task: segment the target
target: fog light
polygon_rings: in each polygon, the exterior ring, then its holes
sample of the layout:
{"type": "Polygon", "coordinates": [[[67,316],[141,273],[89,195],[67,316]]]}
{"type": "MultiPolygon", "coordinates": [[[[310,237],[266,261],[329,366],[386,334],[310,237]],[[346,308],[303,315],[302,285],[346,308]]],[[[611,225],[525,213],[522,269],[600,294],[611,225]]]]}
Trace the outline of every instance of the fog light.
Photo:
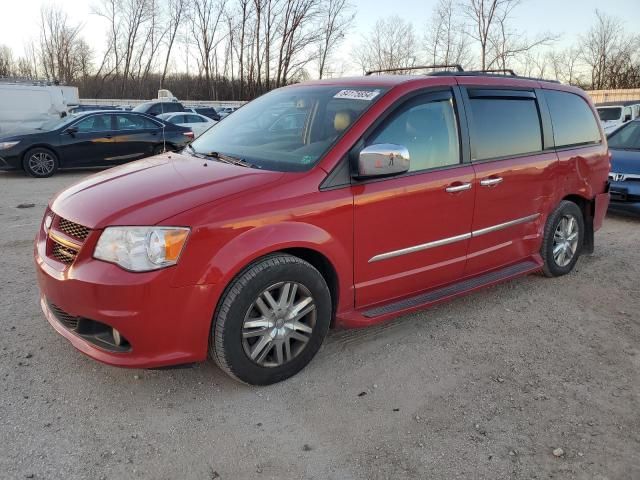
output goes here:
{"type": "Polygon", "coordinates": [[[112,334],[115,346],[121,346],[122,342],[122,339],[120,333],[117,329],[113,328],[112,330],[112,334]]]}

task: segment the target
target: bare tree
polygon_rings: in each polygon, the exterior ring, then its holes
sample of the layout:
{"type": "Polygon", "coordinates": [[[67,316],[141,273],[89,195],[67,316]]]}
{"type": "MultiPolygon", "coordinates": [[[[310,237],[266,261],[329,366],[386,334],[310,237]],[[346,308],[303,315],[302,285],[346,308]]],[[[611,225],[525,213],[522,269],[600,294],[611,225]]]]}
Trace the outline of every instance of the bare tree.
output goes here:
{"type": "Polygon", "coordinates": [[[81,42],[80,35],[81,25],[70,25],[67,14],[59,7],[51,5],[42,7],[41,11],[40,44],[40,62],[47,77],[65,82],[72,82],[81,71],[83,61],[79,57],[87,54],[88,50],[85,43],[81,42]]]}
{"type": "Polygon", "coordinates": [[[168,0],[167,9],[168,9],[168,13],[167,40],[164,65],[160,84],[163,85],[166,78],[168,67],[177,33],[180,27],[184,17],[186,8],[186,0],[168,0]]]}
{"type": "Polygon", "coordinates": [[[624,88],[630,84],[636,84],[640,68],[640,35],[627,34],[621,21],[602,12],[596,10],[596,23],[581,40],[582,59],[591,70],[591,84],[593,89],[616,88],[624,88]]]}
{"type": "Polygon", "coordinates": [[[460,15],[456,8],[456,4],[454,0],[439,0],[439,2],[434,8],[431,19],[427,27],[424,42],[428,61],[433,64],[443,64],[450,65],[454,64],[465,65],[471,61],[472,56],[469,46],[470,40],[464,26],[460,20],[460,15]]]}
{"type": "Polygon", "coordinates": [[[379,19],[368,35],[364,37],[361,43],[355,50],[355,59],[364,71],[371,70],[392,69],[415,66],[417,59],[417,43],[412,24],[398,16],[393,16],[385,19],[379,19]]]}
{"type": "Polygon", "coordinates": [[[198,52],[198,63],[205,76],[206,87],[212,98],[216,98],[215,87],[211,81],[216,69],[214,58],[216,48],[224,38],[219,35],[218,27],[223,16],[225,4],[225,0],[194,0],[191,20],[192,24],[192,33],[198,52]]]}
{"type": "Polygon", "coordinates": [[[344,38],[347,31],[352,24],[355,17],[355,13],[347,0],[327,0],[323,6],[320,15],[319,28],[320,26],[321,37],[318,43],[318,78],[322,79],[325,73],[327,62],[334,50],[344,38]]]}
{"type": "Polygon", "coordinates": [[[12,50],[8,47],[4,45],[0,45],[0,77],[6,77],[14,75],[15,70],[12,50]]]}

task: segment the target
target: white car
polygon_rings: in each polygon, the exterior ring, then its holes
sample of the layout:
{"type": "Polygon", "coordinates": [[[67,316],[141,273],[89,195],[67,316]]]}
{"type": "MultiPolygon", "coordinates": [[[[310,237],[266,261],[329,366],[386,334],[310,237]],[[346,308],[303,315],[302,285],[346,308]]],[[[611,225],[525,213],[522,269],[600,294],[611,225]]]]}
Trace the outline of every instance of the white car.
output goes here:
{"type": "Polygon", "coordinates": [[[166,113],[157,115],[158,118],[177,125],[190,128],[193,132],[195,138],[199,137],[204,132],[217,123],[217,122],[203,115],[189,112],[175,112],[171,113],[166,113]]]}

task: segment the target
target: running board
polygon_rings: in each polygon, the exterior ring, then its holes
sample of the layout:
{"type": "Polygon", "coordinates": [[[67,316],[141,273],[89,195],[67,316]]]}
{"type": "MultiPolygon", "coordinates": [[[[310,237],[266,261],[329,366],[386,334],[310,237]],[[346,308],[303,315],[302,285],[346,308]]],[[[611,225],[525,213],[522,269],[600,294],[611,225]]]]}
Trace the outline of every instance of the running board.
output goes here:
{"type": "Polygon", "coordinates": [[[448,297],[455,296],[470,291],[474,290],[480,287],[512,278],[527,273],[540,269],[540,265],[534,261],[528,260],[522,262],[450,285],[426,292],[418,295],[364,311],[363,315],[368,318],[377,317],[435,302],[448,297]]]}

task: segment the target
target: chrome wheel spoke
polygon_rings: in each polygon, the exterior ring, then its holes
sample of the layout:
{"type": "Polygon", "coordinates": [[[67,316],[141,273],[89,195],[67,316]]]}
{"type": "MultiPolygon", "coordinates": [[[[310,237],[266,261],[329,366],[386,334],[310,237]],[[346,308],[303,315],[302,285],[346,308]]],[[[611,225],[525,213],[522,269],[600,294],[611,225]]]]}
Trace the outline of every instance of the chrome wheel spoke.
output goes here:
{"type": "Polygon", "coordinates": [[[312,333],[312,328],[307,325],[302,323],[298,321],[294,321],[292,325],[294,329],[294,330],[305,333],[310,334],[312,333]]]}
{"type": "Polygon", "coordinates": [[[242,334],[243,338],[252,338],[258,336],[263,336],[267,335],[270,331],[270,329],[266,328],[259,328],[257,329],[250,330],[246,331],[243,331],[242,334]]]}
{"type": "Polygon", "coordinates": [[[299,332],[293,331],[290,335],[291,338],[297,340],[306,344],[309,340],[311,338],[299,332]]]}
{"type": "Polygon", "coordinates": [[[269,351],[271,346],[271,337],[267,335],[263,335],[253,347],[250,355],[253,360],[259,362],[263,359],[269,351]]]}
{"type": "Polygon", "coordinates": [[[276,363],[280,365],[284,363],[284,342],[280,342],[275,345],[276,361],[276,363]]]}
{"type": "Polygon", "coordinates": [[[271,326],[271,322],[265,318],[261,317],[261,318],[254,319],[250,319],[246,320],[244,324],[244,328],[249,329],[263,327],[267,327],[271,326]]]}

